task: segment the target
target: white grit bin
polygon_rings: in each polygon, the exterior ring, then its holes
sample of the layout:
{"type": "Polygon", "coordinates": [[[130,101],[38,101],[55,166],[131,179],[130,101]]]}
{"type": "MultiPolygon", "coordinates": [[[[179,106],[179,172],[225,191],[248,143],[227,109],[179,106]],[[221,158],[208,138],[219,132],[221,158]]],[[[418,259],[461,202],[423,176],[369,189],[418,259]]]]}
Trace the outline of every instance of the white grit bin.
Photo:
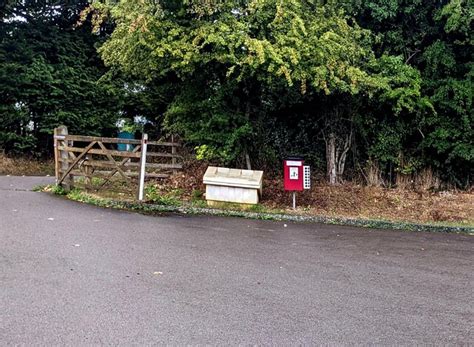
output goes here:
{"type": "Polygon", "coordinates": [[[229,202],[245,204],[257,204],[262,191],[263,171],[234,169],[210,166],[207,169],[202,182],[206,185],[206,199],[211,206],[215,202],[229,202]]]}

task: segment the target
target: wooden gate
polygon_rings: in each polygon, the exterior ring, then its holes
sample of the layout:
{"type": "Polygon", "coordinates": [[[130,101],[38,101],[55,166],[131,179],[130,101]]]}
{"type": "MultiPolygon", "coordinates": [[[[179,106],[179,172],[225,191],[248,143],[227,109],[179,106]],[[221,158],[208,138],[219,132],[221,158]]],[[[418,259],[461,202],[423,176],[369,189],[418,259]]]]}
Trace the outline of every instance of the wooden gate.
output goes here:
{"type": "Polygon", "coordinates": [[[178,153],[178,148],[180,144],[172,140],[168,142],[162,141],[148,141],[147,135],[143,134],[142,140],[74,135],[69,135],[66,126],[61,126],[54,130],[55,167],[56,183],[68,190],[74,185],[74,176],[83,176],[87,185],[91,186],[93,177],[100,177],[102,181],[98,189],[105,187],[115,176],[119,176],[124,180],[130,183],[134,178],[138,178],[139,186],[138,199],[143,200],[143,183],[146,177],[151,178],[166,178],[173,172],[182,169],[182,158],[178,153]],[[118,144],[129,145],[130,150],[119,150],[118,144]],[[149,148],[155,149],[150,152],[149,148]]]}

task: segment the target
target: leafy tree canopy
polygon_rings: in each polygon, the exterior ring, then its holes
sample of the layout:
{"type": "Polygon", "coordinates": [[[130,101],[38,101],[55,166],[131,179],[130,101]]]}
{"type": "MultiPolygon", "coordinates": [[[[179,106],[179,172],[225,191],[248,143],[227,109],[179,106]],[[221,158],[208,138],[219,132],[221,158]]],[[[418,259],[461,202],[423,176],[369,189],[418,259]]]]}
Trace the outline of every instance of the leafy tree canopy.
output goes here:
{"type": "MultiPolygon", "coordinates": [[[[241,106],[252,101],[249,93],[260,93],[284,80],[288,90],[297,87],[302,95],[326,94],[362,94],[370,98],[375,97],[381,102],[390,103],[395,113],[405,110],[414,111],[428,102],[421,102],[419,73],[404,63],[401,57],[383,55],[377,58],[372,49],[374,38],[369,31],[360,27],[333,4],[322,4],[318,1],[284,1],[270,0],[210,2],[206,1],[136,1],[107,2],[95,1],[89,11],[95,11],[97,18],[112,18],[116,26],[111,36],[99,50],[106,64],[131,74],[153,80],[176,74],[183,84],[183,92],[176,98],[168,112],[168,126],[186,133],[188,139],[194,139],[215,153],[221,147],[225,159],[233,159],[228,153],[237,153],[254,141],[257,107],[241,106]],[[206,117],[192,121],[192,114],[206,115],[210,109],[214,111],[208,116],[226,129],[217,133],[202,122],[206,117]],[[216,135],[225,142],[212,140],[216,135]],[[226,102],[236,96],[237,102],[226,102]],[[235,91],[239,89],[245,91],[239,95],[235,91]],[[190,92],[197,84],[198,90],[190,92]],[[197,100],[205,94],[206,99],[197,100]]],[[[255,100],[257,104],[262,103],[262,96],[255,100]]]]}

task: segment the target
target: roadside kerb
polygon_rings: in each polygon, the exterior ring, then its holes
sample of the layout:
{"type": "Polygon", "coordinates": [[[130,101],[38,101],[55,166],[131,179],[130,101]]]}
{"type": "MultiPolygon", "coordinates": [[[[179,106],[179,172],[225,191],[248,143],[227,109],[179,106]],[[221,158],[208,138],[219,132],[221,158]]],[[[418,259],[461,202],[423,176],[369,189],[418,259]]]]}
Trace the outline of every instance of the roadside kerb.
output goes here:
{"type": "Polygon", "coordinates": [[[131,202],[109,199],[90,197],[83,195],[82,198],[70,200],[86,203],[101,207],[114,208],[130,210],[146,213],[174,213],[198,215],[207,215],[237,217],[252,219],[295,222],[312,223],[319,223],[335,225],[383,229],[418,232],[431,232],[452,233],[474,235],[474,228],[470,227],[433,225],[404,222],[362,219],[339,217],[315,216],[307,216],[275,213],[264,213],[221,209],[213,208],[204,208],[188,206],[170,206],[138,202],[131,202]]]}

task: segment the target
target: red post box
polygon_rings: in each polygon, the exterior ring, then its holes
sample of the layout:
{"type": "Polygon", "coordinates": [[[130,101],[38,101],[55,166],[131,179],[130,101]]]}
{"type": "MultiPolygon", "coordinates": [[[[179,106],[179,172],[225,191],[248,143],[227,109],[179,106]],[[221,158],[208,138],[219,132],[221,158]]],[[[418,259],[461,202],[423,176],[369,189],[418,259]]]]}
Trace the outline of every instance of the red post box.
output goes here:
{"type": "Polygon", "coordinates": [[[304,160],[298,157],[291,157],[284,160],[284,189],[288,191],[302,191],[304,188],[304,172],[303,168],[304,160]]]}
{"type": "Polygon", "coordinates": [[[292,191],[293,209],[297,208],[296,207],[296,191],[301,191],[305,189],[310,189],[311,185],[310,174],[310,166],[304,166],[304,160],[299,157],[291,157],[284,160],[284,187],[286,191],[292,191]]]}

